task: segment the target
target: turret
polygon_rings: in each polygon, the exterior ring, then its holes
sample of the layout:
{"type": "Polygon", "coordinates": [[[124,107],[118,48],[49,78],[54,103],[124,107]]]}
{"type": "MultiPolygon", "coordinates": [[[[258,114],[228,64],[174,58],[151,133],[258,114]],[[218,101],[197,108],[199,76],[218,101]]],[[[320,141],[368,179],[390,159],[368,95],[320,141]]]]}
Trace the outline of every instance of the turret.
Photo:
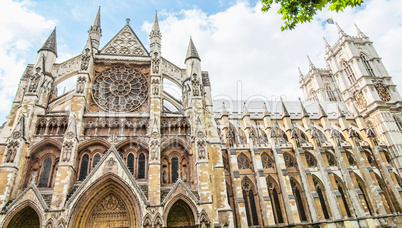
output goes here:
{"type": "Polygon", "coordinates": [[[35,64],[34,69],[38,69],[38,67],[40,68],[39,72],[43,73],[47,72],[51,72],[54,63],[55,63],[57,56],[57,47],[56,32],[56,28],[54,28],[54,29],[46,41],[43,45],[38,51],[38,55],[35,64]]]}
{"type": "Polygon", "coordinates": [[[201,63],[200,65],[201,60],[194,44],[191,37],[190,38],[189,44],[188,46],[186,58],[185,57],[186,70],[188,77],[189,78],[190,78],[192,90],[192,97],[198,97],[203,95],[202,93],[203,89],[201,85],[202,85],[201,68],[201,63]]]}

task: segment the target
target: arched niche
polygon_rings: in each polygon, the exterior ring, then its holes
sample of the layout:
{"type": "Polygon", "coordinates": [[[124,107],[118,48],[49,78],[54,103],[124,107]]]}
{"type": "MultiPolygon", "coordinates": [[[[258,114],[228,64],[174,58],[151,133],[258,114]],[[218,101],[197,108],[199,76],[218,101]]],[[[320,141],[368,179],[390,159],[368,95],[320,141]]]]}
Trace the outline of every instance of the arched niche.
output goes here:
{"type": "Polygon", "coordinates": [[[12,212],[11,213],[5,217],[4,222],[1,227],[8,228],[41,228],[42,226],[43,221],[42,220],[44,219],[42,214],[41,214],[39,209],[35,203],[31,201],[25,201],[23,203],[11,210],[8,210],[12,212]]]}
{"type": "Polygon", "coordinates": [[[72,212],[69,219],[70,223],[69,227],[73,228],[88,227],[140,227],[141,210],[139,202],[134,192],[121,178],[114,174],[111,173],[104,176],[89,187],[89,189],[85,192],[81,193],[72,208],[72,212]]]}
{"type": "Polygon", "coordinates": [[[181,197],[179,195],[178,199],[167,205],[165,219],[167,228],[168,227],[190,227],[196,225],[197,212],[193,205],[191,205],[191,204],[187,198],[181,197]]]}

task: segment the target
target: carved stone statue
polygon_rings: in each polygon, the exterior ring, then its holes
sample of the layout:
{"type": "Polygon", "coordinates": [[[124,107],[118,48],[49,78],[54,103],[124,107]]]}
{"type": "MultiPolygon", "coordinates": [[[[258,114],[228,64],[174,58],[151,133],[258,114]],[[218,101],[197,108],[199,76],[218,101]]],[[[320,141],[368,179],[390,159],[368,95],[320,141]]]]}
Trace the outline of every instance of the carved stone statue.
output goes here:
{"type": "Polygon", "coordinates": [[[63,162],[67,162],[70,161],[73,145],[73,141],[66,141],[63,146],[63,155],[62,160],[63,162]]]}
{"type": "Polygon", "coordinates": [[[90,50],[91,49],[87,48],[85,49],[85,53],[82,54],[81,61],[81,70],[87,70],[89,65],[90,56],[89,52],[90,50]]]}
{"type": "Polygon", "coordinates": [[[193,74],[192,84],[193,90],[193,96],[199,96],[200,94],[199,84],[199,80],[197,78],[197,74],[193,74]]]}
{"type": "Polygon", "coordinates": [[[159,93],[159,79],[153,79],[152,82],[152,94],[154,95],[158,95],[159,93]]]}
{"type": "Polygon", "coordinates": [[[152,71],[154,74],[158,74],[159,72],[159,68],[160,58],[158,54],[158,52],[154,52],[154,55],[152,59],[152,71]]]}
{"type": "Polygon", "coordinates": [[[7,154],[6,157],[6,162],[10,163],[14,162],[14,161],[17,151],[18,145],[19,147],[19,142],[16,140],[12,141],[10,141],[7,146],[8,148],[7,154]]]}
{"type": "Polygon", "coordinates": [[[86,79],[84,76],[81,76],[77,78],[76,92],[82,94],[84,92],[86,79]]]}
{"type": "Polygon", "coordinates": [[[165,169],[163,172],[163,183],[168,183],[168,175],[165,169]]]}

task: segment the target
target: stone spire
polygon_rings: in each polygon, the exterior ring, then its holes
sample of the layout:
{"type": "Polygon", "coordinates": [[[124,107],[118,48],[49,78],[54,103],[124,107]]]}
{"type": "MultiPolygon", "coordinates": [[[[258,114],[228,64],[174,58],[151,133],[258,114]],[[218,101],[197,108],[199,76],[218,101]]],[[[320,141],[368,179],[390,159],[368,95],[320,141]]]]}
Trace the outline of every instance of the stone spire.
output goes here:
{"type": "Polygon", "coordinates": [[[309,56],[307,54],[308,62],[309,60],[309,65],[310,69],[315,69],[316,68],[314,64],[312,62],[309,56]]]}
{"type": "Polygon", "coordinates": [[[195,46],[193,42],[191,36],[190,38],[189,44],[188,46],[187,53],[186,57],[185,62],[189,59],[194,58],[198,59],[200,62],[201,60],[199,56],[195,46]]]}
{"type": "Polygon", "coordinates": [[[358,35],[360,38],[368,38],[359,28],[356,24],[354,24],[358,35]]]}
{"type": "Polygon", "coordinates": [[[90,29],[91,30],[100,31],[101,27],[100,14],[100,5],[99,8],[97,12],[96,16],[90,29]]]}
{"type": "MultiPolygon", "coordinates": [[[[157,11],[155,11],[154,21],[152,27],[152,31],[155,33],[159,33],[160,36],[160,30],[158,20],[157,11]]],[[[152,32],[151,33],[152,35],[152,32]]]]}
{"type": "Polygon", "coordinates": [[[300,67],[298,67],[299,75],[299,82],[302,83],[303,81],[304,76],[300,69],[300,67]]]}
{"type": "Polygon", "coordinates": [[[327,115],[325,111],[321,105],[322,104],[318,103],[319,111],[320,118],[321,117],[327,117],[327,115]]]}
{"type": "Polygon", "coordinates": [[[330,46],[325,37],[323,37],[325,44],[326,48],[328,48],[329,50],[330,46]]]}
{"type": "Polygon", "coordinates": [[[338,30],[339,37],[346,36],[346,34],[341,28],[337,22],[336,21],[336,25],[338,30]]]}
{"type": "Polygon", "coordinates": [[[249,112],[246,106],[246,102],[244,102],[242,114],[243,118],[245,116],[250,116],[249,112]]]}
{"type": "Polygon", "coordinates": [[[302,118],[307,117],[309,117],[309,115],[304,106],[302,102],[300,97],[299,96],[299,101],[301,109],[301,112],[302,118]]]}
{"type": "Polygon", "coordinates": [[[38,53],[44,50],[53,52],[57,57],[57,47],[56,32],[56,28],[54,28],[54,29],[46,41],[40,49],[39,49],[38,53]]]}
{"type": "Polygon", "coordinates": [[[290,114],[289,114],[287,109],[281,97],[280,102],[281,100],[282,112],[282,117],[290,117],[290,114]]]}
{"type": "Polygon", "coordinates": [[[270,115],[271,115],[266,106],[266,104],[264,101],[263,110],[263,117],[270,117],[270,115]]]}

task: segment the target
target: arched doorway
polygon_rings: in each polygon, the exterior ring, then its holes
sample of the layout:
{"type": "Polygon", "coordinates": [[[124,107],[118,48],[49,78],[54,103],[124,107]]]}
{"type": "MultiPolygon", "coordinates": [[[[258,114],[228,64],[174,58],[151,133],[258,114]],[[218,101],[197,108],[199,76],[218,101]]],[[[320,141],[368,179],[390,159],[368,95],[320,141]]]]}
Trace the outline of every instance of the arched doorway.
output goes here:
{"type": "Polygon", "coordinates": [[[76,228],[82,227],[89,228],[95,228],[102,227],[109,228],[138,227],[138,218],[140,214],[138,203],[136,198],[133,194],[133,191],[127,186],[114,174],[108,174],[91,187],[88,191],[81,195],[70,218],[73,222],[71,227],[76,228]]]}
{"type": "Polygon", "coordinates": [[[193,214],[191,209],[187,203],[180,199],[174,203],[171,207],[167,218],[167,227],[190,227],[195,225],[194,215],[193,214]]]}
{"type": "Polygon", "coordinates": [[[14,215],[10,222],[8,223],[7,228],[39,228],[40,226],[40,221],[39,217],[37,213],[32,207],[28,206],[27,206],[14,215]]]}

